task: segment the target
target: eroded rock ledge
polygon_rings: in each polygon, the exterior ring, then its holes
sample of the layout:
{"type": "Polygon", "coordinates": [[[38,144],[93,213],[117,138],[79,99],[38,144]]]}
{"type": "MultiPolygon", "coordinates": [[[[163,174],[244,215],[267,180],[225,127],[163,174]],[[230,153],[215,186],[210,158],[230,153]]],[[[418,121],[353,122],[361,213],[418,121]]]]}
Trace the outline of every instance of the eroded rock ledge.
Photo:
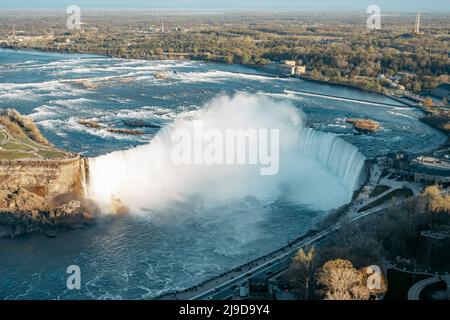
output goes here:
{"type": "Polygon", "coordinates": [[[55,236],[59,230],[69,228],[78,228],[86,224],[92,223],[98,210],[94,202],[86,198],[86,183],[88,176],[88,168],[87,159],[83,158],[78,155],[62,151],[55,148],[48,143],[31,120],[21,115],[14,110],[0,110],[0,237],[12,237],[35,232],[43,232],[50,236],[55,236]]]}
{"type": "Polygon", "coordinates": [[[4,212],[0,213],[0,237],[16,237],[25,234],[41,232],[51,237],[57,236],[59,232],[65,229],[73,229],[80,228],[88,224],[94,223],[95,219],[95,210],[90,209],[84,202],[73,200],[68,203],[61,206],[50,208],[47,210],[34,210],[14,211],[4,212]]]}
{"type": "Polygon", "coordinates": [[[18,160],[0,161],[0,237],[12,237],[27,233],[44,232],[49,235],[55,234],[56,229],[67,228],[77,228],[86,224],[92,223],[98,210],[94,202],[85,197],[85,184],[87,165],[85,160],[78,156],[72,159],[60,160],[18,160]]]}

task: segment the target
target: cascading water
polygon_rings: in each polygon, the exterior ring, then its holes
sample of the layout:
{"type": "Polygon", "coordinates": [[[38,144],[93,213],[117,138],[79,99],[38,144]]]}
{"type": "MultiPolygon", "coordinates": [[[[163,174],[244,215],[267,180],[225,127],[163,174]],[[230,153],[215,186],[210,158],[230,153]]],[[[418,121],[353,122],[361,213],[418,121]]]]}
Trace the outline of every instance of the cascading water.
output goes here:
{"type": "Polygon", "coordinates": [[[353,146],[331,133],[325,133],[304,127],[301,112],[286,102],[276,102],[268,98],[238,94],[231,98],[224,96],[211,101],[207,106],[190,118],[176,120],[173,124],[162,129],[150,143],[128,150],[114,152],[89,160],[89,195],[98,202],[105,212],[111,211],[111,199],[118,199],[134,213],[144,212],[176,203],[182,203],[193,196],[202,198],[202,203],[209,204],[252,197],[262,201],[275,201],[281,198],[289,201],[323,210],[334,208],[349,202],[355,189],[359,187],[359,182],[364,162],[364,156],[353,146]],[[261,175],[259,166],[250,164],[240,165],[208,165],[204,164],[186,165],[174,164],[171,157],[173,148],[172,134],[176,130],[194,131],[195,121],[200,121],[206,129],[224,130],[229,129],[279,129],[279,170],[277,174],[268,176],[261,175]]]}
{"type": "Polygon", "coordinates": [[[359,187],[362,180],[363,169],[365,158],[354,145],[346,142],[333,133],[317,131],[311,128],[303,128],[302,137],[300,141],[300,153],[316,160],[325,166],[329,172],[338,177],[346,188],[353,191],[359,187]]]}

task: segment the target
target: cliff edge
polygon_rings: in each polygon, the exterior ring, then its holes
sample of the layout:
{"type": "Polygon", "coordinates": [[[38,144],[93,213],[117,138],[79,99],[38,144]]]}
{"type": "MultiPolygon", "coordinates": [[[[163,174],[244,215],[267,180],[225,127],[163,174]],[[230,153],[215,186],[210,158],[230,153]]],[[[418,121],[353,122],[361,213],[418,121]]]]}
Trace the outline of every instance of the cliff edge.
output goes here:
{"type": "Polygon", "coordinates": [[[93,202],[86,198],[86,179],[88,170],[87,161],[78,155],[58,149],[51,145],[33,122],[13,109],[0,110],[0,237],[12,237],[28,233],[43,232],[50,236],[56,235],[61,228],[76,228],[93,221],[95,215],[98,210],[93,202]]]}

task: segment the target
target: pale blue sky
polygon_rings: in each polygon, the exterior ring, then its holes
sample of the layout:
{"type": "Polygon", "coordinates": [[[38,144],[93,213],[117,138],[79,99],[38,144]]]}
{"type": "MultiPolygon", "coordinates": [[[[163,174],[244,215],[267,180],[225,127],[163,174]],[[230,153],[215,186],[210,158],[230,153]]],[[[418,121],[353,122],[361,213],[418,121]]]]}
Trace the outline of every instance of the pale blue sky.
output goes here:
{"type": "Polygon", "coordinates": [[[342,0],[222,0],[220,1],[210,0],[102,0],[1,0],[0,5],[0,9],[35,8],[40,8],[63,9],[70,5],[78,5],[82,8],[91,9],[178,9],[205,10],[259,10],[313,10],[328,11],[332,10],[351,11],[364,11],[370,5],[374,4],[379,6],[384,11],[393,11],[410,12],[419,10],[424,11],[450,11],[450,0],[342,0]]]}

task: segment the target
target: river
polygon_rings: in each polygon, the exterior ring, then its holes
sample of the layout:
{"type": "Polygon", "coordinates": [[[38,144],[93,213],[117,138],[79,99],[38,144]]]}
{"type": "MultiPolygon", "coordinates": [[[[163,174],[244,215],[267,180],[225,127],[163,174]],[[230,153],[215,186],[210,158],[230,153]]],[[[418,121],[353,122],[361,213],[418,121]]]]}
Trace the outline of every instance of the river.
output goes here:
{"type": "Polygon", "coordinates": [[[96,225],[63,233],[57,238],[48,238],[42,235],[25,236],[18,239],[0,239],[0,299],[138,299],[151,298],[167,291],[184,289],[282,246],[311,228],[332,208],[348,202],[353,189],[357,187],[359,171],[364,158],[399,150],[422,152],[434,149],[445,141],[444,135],[419,121],[421,111],[402,106],[386,97],[354,89],[327,85],[295,79],[278,79],[242,66],[186,61],[151,61],[125,60],[93,55],[48,53],[0,49],[0,108],[12,107],[31,117],[50,141],[58,147],[71,150],[92,158],[91,195],[96,198],[118,192],[133,210],[129,217],[115,217],[106,213],[96,225]],[[152,164],[155,157],[167,151],[167,130],[199,118],[212,125],[234,126],[237,120],[241,125],[269,126],[273,124],[292,134],[281,150],[282,164],[277,178],[261,178],[248,168],[218,170],[201,168],[180,170],[164,164],[156,170],[152,164]],[[382,130],[371,135],[354,135],[352,127],[344,121],[347,117],[368,118],[381,122],[382,130]],[[126,122],[137,120],[151,123],[143,135],[125,135],[108,131],[108,127],[126,127],[126,122]],[[66,286],[66,268],[70,265],[80,265],[82,277],[82,290],[69,290],[66,286]],[[371,104],[319,96],[297,94],[296,90],[376,102],[371,104]],[[81,119],[93,120],[103,125],[101,129],[89,128],[77,122],[81,119]],[[164,70],[168,79],[158,79],[153,73],[164,70]],[[394,104],[386,107],[375,103],[394,104]],[[213,113],[203,112],[212,108],[213,113]]]}

